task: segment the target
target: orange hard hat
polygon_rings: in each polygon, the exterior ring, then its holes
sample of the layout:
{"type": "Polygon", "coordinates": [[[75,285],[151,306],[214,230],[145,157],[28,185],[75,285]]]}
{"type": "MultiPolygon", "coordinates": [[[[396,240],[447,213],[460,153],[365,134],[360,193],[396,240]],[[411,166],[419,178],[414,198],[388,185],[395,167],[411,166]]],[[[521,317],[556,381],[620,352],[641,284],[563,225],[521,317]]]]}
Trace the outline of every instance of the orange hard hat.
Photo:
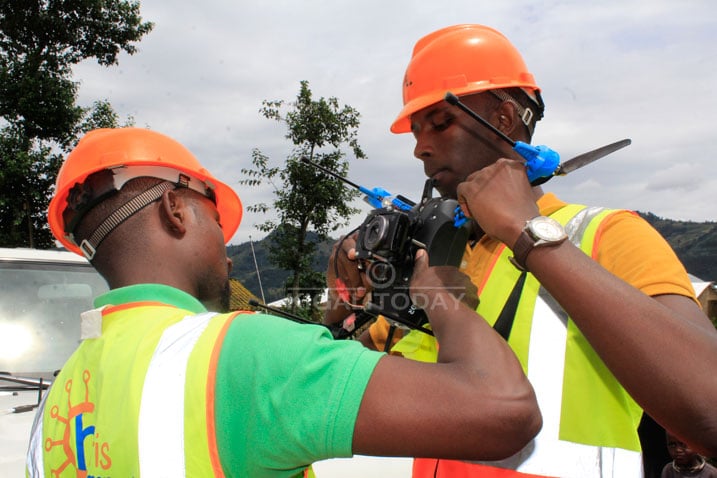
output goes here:
{"type": "MultiPolygon", "coordinates": [[[[137,177],[156,177],[197,191],[214,200],[220,216],[225,242],[229,241],[239,226],[243,211],[241,201],[233,189],[215,178],[204,168],[190,151],[178,142],[164,135],[147,129],[129,127],[98,129],[87,133],[68,156],[59,171],[54,195],[49,204],[48,221],[53,234],[67,249],[79,254],[87,252],[74,241],[73,230],[80,218],[88,209],[78,213],[68,213],[72,189],[83,185],[93,173],[106,171],[110,182],[109,191],[119,190],[125,182],[137,177]]],[[[90,194],[100,195],[89,187],[90,194]]],[[[100,197],[94,197],[95,204],[100,197]]]]}
{"type": "Polygon", "coordinates": [[[529,96],[539,94],[539,88],[535,83],[534,77],[528,70],[520,54],[505,36],[490,27],[474,24],[462,24],[441,29],[421,38],[416,44],[403,81],[403,108],[390,128],[393,133],[410,132],[410,116],[421,109],[442,101],[448,91],[458,96],[496,89],[516,87],[523,88],[529,96]]]}

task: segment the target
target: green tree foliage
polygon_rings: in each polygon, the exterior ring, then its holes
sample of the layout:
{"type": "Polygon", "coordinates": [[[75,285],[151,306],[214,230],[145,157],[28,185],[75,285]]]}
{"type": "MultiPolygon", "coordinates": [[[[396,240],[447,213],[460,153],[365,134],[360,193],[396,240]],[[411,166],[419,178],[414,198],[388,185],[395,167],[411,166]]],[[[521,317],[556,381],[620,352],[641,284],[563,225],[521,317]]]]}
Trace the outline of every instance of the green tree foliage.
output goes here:
{"type": "Polygon", "coordinates": [[[260,112],[265,118],[285,123],[287,127],[287,137],[294,145],[283,166],[270,166],[268,157],[256,148],[252,154],[252,168],[241,169],[246,178],[239,183],[254,186],[267,182],[272,185],[275,198],[272,206],[262,203],[249,206],[248,210],[277,217],[257,226],[260,230],[271,233],[273,241],[269,253],[271,262],[281,268],[291,271],[286,287],[292,298],[292,309],[295,313],[301,301],[310,301],[313,294],[324,289],[324,274],[312,271],[316,243],[306,239],[309,231],[316,233],[322,241],[329,233],[347,225],[350,216],[359,211],[349,205],[351,200],[358,196],[358,192],[348,188],[340,181],[301,161],[302,156],[345,177],[349,167],[342,148],[348,146],[356,158],[366,158],[358,143],[359,112],[349,106],[340,106],[336,97],[313,99],[308,81],[301,81],[299,94],[294,102],[286,103],[282,100],[263,101],[260,112]]]}
{"type": "Polygon", "coordinates": [[[108,101],[97,101],[90,109],[76,105],[78,85],[72,79],[72,67],[82,61],[94,58],[102,67],[117,64],[119,52],[136,53],[135,43],[152,29],[153,23],[141,21],[138,2],[123,0],[0,0],[0,139],[0,246],[52,247],[54,243],[46,223],[45,213],[62,157],[76,142],[81,133],[95,127],[119,127],[119,120],[108,101]]]}

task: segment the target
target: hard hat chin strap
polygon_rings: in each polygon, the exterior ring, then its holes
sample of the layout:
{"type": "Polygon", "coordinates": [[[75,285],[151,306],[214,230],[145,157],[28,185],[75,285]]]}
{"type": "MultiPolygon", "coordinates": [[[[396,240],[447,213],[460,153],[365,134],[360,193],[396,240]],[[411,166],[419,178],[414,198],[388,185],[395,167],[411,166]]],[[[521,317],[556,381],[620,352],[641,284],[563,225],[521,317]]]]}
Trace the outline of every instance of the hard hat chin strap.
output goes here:
{"type": "Polygon", "coordinates": [[[78,183],[69,191],[67,199],[67,206],[63,212],[64,228],[67,237],[70,237],[83,216],[102,201],[121,190],[126,183],[134,179],[144,177],[161,179],[173,183],[178,187],[183,187],[191,189],[212,200],[216,205],[215,186],[208,181],[195,178],[188,174],[173,168],[149,165],[127,167],[122,165],[95,172],[86,178],[82,183],[78,183]]]}
{"type": "MultiPolygon", "coordinates": [[[[533,118],[536,116],[531,108],[522,106],[515,98],[503,90],[499,89],[492,90],[487,90],[492,94],[501,100],[510,102],[514,105],[522,121],[527,128],[530,135],[532,137],[534,129],[533,118]]],[[[542,117],[542,114],[539,114],[536,121],[542,117]]]]}
{"type": "Polygon", "coordinates": [[[160,182],[127,202],[119,208],[102,222],[88,238],[81,241],[79,247],[85,257],[91,262],[96,254],[96,250],[109,233],[130,217],[148,205],[160,198],[165,192],[176,188],[176,184],[168,182],[160,182]]]}
{"type": "Polygon", "coordinates": [[[165,191],[177,188],[185,188],[190,189],[210,199],[216,204],[215,186],[208,181],[204,181],[170,167],[147,165],[127,167],[122,164],[105,170],[98,171],[87,177],[83,183],[76,184],[68,194],[68,205],[63,214],[65,225],[65,237],[75,245],[74,231],[84,215],[107,198],[121,190],[126,183],[134,179],[145,177],[163,180],[127,202],[105,219],[95,231],[78,245],[84,256],[89,260],[93,259],[98,246],[111,231],[135,213],[160,198],[165,191]]]}

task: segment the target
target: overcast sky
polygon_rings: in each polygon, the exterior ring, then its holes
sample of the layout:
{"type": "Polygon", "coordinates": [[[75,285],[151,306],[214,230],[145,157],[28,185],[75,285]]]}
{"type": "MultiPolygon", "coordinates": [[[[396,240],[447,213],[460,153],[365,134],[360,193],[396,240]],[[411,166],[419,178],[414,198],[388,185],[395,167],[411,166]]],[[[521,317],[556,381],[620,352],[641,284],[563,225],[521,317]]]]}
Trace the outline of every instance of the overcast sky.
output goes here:
{"type": "MultiPolygon", "coordinates": [[[[237,190],[245,205],[272,200],[270,189],[240,187],[241,168],[249,166],[252,148],[258,148],[279,165],[291,150],[283,125],[263,118],[258,112],[264,99],[292,101],[297,96],[300,80],[308,80],[315,98],[333,97],[361,112],[360,142],[368,160],[351,160],[350,179],[370,189],[377,186],[418,199],[425,179],[419,161],[412,157],[412,136],[390,134],[389,127],[401,107],[401,81],[415,42],[425,34],[456,23],[481,23],[499,29],[517,46],[542,90],[547,115],[538,125],[533,144],[547,144],[565,159],[618,139],[632,138],[632,145],[566,177],[552,180],[544,186],[567,201],[652,212],[671,219],[714,221],[717,215],[717,173],[714,132],[717,109],[717,2],[710,0],[606,0],[591,3],[579,0],[503,1],[470,0],[427,2],[401,0],[321,1],[145,0],[141,10],[144,20],[155,22],[155,29],[138,44],[139,53],[121,56],[119,65],[108,68],[85,62],[75,69],[75,79],[80,82],[80,104],[87,107],[96,99],[108,99],[123,119],[131,114],[137,126],[146,126],[174,137],[192,150],[206,167],[237,190]]],[[[247,213],[231,244],[264,237],[254,226],[265,219],[247,213]]],[[[362,213],[351,222],[358,226],[370,208],[361,202],[362,213]]]]}

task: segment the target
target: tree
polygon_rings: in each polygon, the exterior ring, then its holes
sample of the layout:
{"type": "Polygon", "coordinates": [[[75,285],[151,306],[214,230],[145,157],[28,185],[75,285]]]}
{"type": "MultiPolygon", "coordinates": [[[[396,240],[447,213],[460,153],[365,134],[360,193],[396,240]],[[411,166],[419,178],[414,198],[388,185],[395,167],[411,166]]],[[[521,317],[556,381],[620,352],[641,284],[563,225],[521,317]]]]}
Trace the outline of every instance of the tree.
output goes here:
{"type": "Polygon", "coordinates": [[[356,158],[366,158],[357,141],[360,113],[350,106],[340,107],[337,99],[333,97],[313,100],[308,81],[300,81],[300,90],[295,102],[286,104],[283,100],[263,101],[260,112],[265,118],[285,123],[288,130],[286,136],[295,145],[282,167],[269,165],[269,158],[256,148],[252,152],[252,167],[241,170],[247,177],[239,182],[245,185],[255,186],[267,181],[272,185],[275,198],[272,210],[265,202],[248,206],[249,211],[266,214],[273,210],[278,218],[266,221],[256,227],[262,231],[271,233],[273,240],[268,254],[273,264],[291,272],[286,286],[292,297],[292,311],[296,312],[300,300],[312,299],[310,292],[324,290],[324,275],[313,271],[312,266],[316,244],[306,238],[309,231],[316,233],[320,241],[326,239],[329,233],[347,225],[349,218],[359,210],[348,205],[359,193],[300,159],[305,158],[343,176],[348,173],[348,164],[341,146],[348,146],[356,158]]]}
{"type": "Polygon", "coordinates": [[[97,126],[118,127],[118,118],[108,101],[97,101],[90,109],[76,105],[78,84],[72,81],[72,67],[83,60],[94,58],[102,67],[118,64],[118,55],[122,51],[133,55],[136,51],[135,43],[152,29],[153,23],[141,21],[138,2],[125,0],[0,0],[0,114],[2,127],[0,134],[0,246],[52,247],[54,243],[45,216],[63,153],[69,151],[83,132],[97,126]]]}
{"type": "MultiPolygon", "coordinates": [[[[27,138],[10,125],[0,130],[0,156],[3,166],[0,170],[0,235],[0,244],[4,246],[21,246],[46,248],[54,246],[54,240],[47,225],[46,212],[49,200],[48,192],[53,190],[57,172],[63,160],[63,154],[52,148],[45,142],[35,139],[32,143],[28,143],[27,138]]],[[[123,124],[107,100],[95,101],[91,108],[83,109],[82,122],[76,125],[77,135],[96,128],[109,128],[134,125],[133,117],[127,117],[123,124]]]]}

